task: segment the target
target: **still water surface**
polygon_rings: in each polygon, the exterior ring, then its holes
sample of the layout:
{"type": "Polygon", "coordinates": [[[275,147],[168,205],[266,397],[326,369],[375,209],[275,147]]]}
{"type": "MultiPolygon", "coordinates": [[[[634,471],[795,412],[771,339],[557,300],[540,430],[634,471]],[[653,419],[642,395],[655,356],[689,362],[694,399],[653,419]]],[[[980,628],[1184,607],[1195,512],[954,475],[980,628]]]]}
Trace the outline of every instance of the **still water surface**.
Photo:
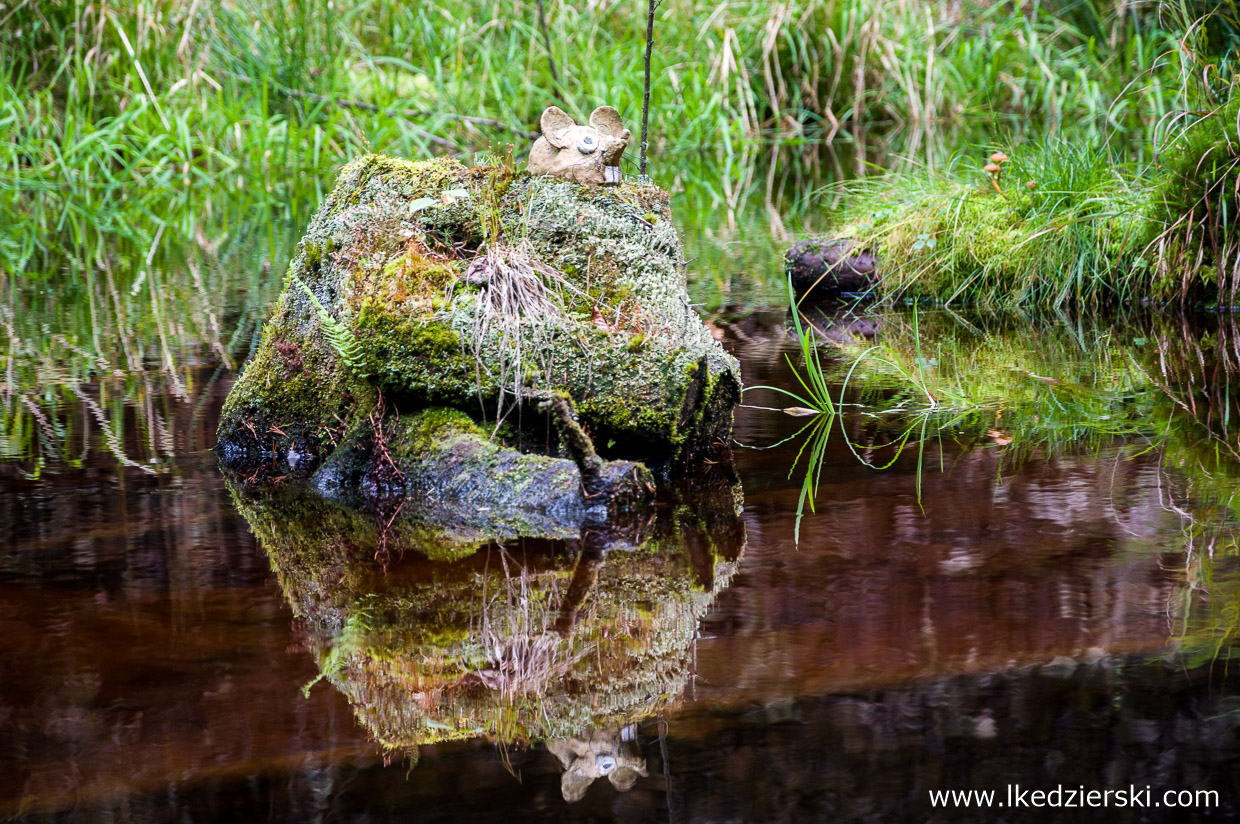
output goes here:
{"type": "MultiPolygon", "coordinates": [[[[0,647],[0,817],[37,821],[586,820],[759,821],[1077,820],[1071,813],[933,810],[928,790],[1078,787],[1218,790],[1218,807],[1183,811],[1109,810],[1119,820],[1234,820],[1240,813],[1240,683],[1228,659],[1238,591],[1233,583],[1234,391],[1228,360],[1229,323],[1209,319],[1155,334],[998,324],[939,316],[918,319],[922,362],[958,393],[1004,393],[1009,401],[930,420],[902,452],[873,450],[907,430],[908,417],[871,414],[919,395],[890,375],[854,385],[825,445],[815,504],[794,539],[804,463],[790,473],[800,441],[760,450],[794,434],[805,420],[755,407],[738,410],[736,464],[744,505],[719,504],[719,490],[686,490],[658,513],[663,527],[644,553],[615,550],[596,566],[572,621],[596,658],[528,675],[532,689],[506,702],[494,696],[514,685],[489,670],[484,642],[471,678],[457,678],[443,661],[477,639],[481,609],[469,587],[500,580],[510,607],[538,591],[564,616],[580,547],[547,541],[484,546],[456,561],[429,561],[399,540],[377,561],[373,523],[226,480],[209,449],[230,376],[210,366],[182,369],[178,388],[149,373],[141,410],[121,410],[105,434],[87,401],[55,411],[78,454],[32,473],[28,455],[9,454],[0,495],[0,647]],[[997,390],[950,380],[948,360],[990,351],[997,390]],[[1127,424],[1091,427],[1082,414],[1127,424]],[[1035,395],[1001,389],[1013,377],[1035,395]],[[108,438],[131,462],[118,464],[108,438]]],[[[746,383],[794,386],[783,312],[723,312],[713,320],[742,364],[746,383]]],[[[896,359],[913,319],[904,314],[828,331],[830,360],[845,368],[860,348],[884,338],[896,359]]],[[[519,625],[519,609],[481,640],[500,644],[538,637],[544,626],[519,625]]],[[[108,382],[89,384],[89,401],[125,393],[108,382]]],[[[752,406],[783,406],[772,392],[746,395],[752,406]]]]}

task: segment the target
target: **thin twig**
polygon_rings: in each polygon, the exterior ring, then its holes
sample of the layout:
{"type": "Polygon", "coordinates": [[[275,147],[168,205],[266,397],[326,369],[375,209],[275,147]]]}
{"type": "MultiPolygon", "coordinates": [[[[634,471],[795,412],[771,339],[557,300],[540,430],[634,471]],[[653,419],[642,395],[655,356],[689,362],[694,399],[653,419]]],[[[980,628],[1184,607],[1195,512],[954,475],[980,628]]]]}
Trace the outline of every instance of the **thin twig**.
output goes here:
{"type": "Polygon", "coordinates": [[[654,17],[656,10],[662,0],[649,0],[647,21],[644,78],[644,88],[642,112],[640,151],[640,175],[644,178],[647,174],[648,117],[650,97],[651,77],[651,60],[653,41],[654,17]]]}
{"type": "Polygon", "coordinates": [[[537,9],[539,26],[544,40],[548,62],[553,81],[553,93],[556,98],[564,100],[560,90],[560,80],[553,57],[551,42],[545,16],[543,0],[537,0],[537,9]]]}

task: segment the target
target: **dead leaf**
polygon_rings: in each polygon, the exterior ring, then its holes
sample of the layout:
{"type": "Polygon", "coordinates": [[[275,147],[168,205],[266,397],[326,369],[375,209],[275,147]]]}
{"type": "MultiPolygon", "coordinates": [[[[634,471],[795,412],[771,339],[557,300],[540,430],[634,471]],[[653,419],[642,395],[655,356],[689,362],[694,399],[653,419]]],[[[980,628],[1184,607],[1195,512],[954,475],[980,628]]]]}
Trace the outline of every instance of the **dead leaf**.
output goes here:
{"type": "Polygon", "coordinates": [[[592,313],[591,322],[596,326],[604,330],[610,331],[611,327],[610,326],[599,311],[597,306],[592,308],[592,313]]]}

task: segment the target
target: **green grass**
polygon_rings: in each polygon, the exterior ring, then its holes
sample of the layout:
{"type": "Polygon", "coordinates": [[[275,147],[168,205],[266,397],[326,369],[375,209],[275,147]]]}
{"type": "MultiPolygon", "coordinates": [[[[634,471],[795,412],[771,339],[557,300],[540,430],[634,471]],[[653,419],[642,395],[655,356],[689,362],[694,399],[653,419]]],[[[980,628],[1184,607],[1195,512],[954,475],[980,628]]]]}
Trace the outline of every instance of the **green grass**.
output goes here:
{"type": "Polygon", "coordinates": [[[1148,154],[1119,134],[1088,136],[1072,131],[1065,136],[970,146],[947,162],[844,185],[848,205],[835,230],[878,252],[882,274],[878,289],[887,299],[925,299],[943,303],[1044,309],[1130,307],[1146,299],[1167,303],[1236,307],[1240,281],[1240,239],[1235,232],[1240,184],[1240,81],[1230,45],[1220,51],[1211,34],[1235,33],[1230,18],[1221,11],[1193,19],[1185,7],[1172,7],[1167,14],[1185,34],[1171,62],[1179,66],[1180,80],[1168,113],[1149,134],[1148,154]]]}
{"type": "Polygon", "coordinates": [[[1108,145],[1059,141],[1015,147],[998,174],[984,170],[993,147],[978,147],[968,156],[959,156],[945,171],[896,174],[852,184],[849,211],[837,231],[878,252],[882,274],[878,289],[888,299],[925,299],[944,303],[1046,309],[1115,307],[1130,308],[1147,299],[1167,303],[1236,307],[1240,278],[1240,237],[1236,233],[1237,187],[1240,182],[1240,133],[1236,133],[1240,95],[1229,90],[1223,102],[1183,118],[1178,133],[1159,142],[1156,162],[1137,166],[1108,145]]]}
{"type": "Polygon", "coordinates": [[[32,265],[24,274],[0,273],[0,458],[30,476],[77,467],[90,456],[95,433],[102,433],[102,446],[121,464],[148,472],[172,470],[177,444],[214,443],[213,413],[204,418],[211,383],[241,365],[257,342],[258,331],[281,279],[273,273],[273,259],[286,259],[291,240],[248,228],[238,219],[225,242],[202,240],[188,244],[142,243],[92,232],[77,248],[31,257],[32,265]]]}
{"type": "Polygon", "coordinates": [[[790,389],[768,385],[746,386],[745,391],[763,390],[771,391],[797,402],[797,406],[788,407],[782,410],[785,414],[811,416],[811,420],[788,438],[767,448],[772,448],[801,438],[801,445],[789,470],[789,477],[796,473],[798,466],[804,466],[804,477],[798,501],[793,540],[799,544],[799,531],[807,504],[811,513],[815,511],[815,493],[818,488],[827,445],[836,413],[836,402],[832,397],[826,371],[812,329],[803,324],[789,283],[788,294],[803,370],[799,370],[790,355],[784,356],[800,389],[790,389]]]}
{"type": "MultiPolygon", "coordinates": [[[[639,119],[643,10],[637,3],[547,4],[550,40],[564,98],[554,89],[533,2],[484,0],[406,4],[369,0],[337,8],[327,0],[238,0],[232,3],[148,0],[115,6],[77,2],[20,3],[0,12],[0,214],[12,228],[0,249],[0,265],[20,272],[37,248],[89,225],[151,237],[157,225],[188,232],[225,199],[266,207],[296,223],[320,200],[338,166],[370,148],[404,156],[470,152],[510,142],[524,149],[544,107],[555,101],[580,118],[602,102],[617,106],[631,125],[639,119]]],[[[1173,42],[1156,13],[1118,14],[1107,4],[936,3],[847,0],[699,4],[672,0],[661,4],[657,20],[652,122],[653,172],[663,181],[680,170],[671,154],[704,149],[731,158],[762,139],[803,140],[833,135],[873,141],[895,134],[913,152],[954,126],[1015,130],[1032,122],[1089,136],[1118,128],[1143,134],[1168,112],[1173,42]]]]}
{"type": "Polygon", "coordinates": [[[1222,306],[1236,307],[1240,280],[1240,235],[1235,231],[1240,203],[1240,90],[1234,86],[1203,95],[1202,108],[1189,116],[1165,139],[1144,212],[1150,220],[1143,251],[1163,292],[1175,294],[1180,300],[1203,299],[1222,306]]]}
{"type": "Polygon", "coordinates": [[[891,299],[929,299],[945,303],[996,306],[1095,306],[1133,302],[1151,294],[1148,261],[1140,265],[1150,219],[1141,212],[1145,195],[1138,176],[1127,173],[1114,150],[1085,142],[1054,142],[1006,149],[1011,154],[998,177],[983,170],[994,147],[978,147],[966,155],[958,155],[944,171],[897,174],[853,184],[849,211],[856,216],[839,231],[878,251],[882,269],[881,292],[891,299]]]}

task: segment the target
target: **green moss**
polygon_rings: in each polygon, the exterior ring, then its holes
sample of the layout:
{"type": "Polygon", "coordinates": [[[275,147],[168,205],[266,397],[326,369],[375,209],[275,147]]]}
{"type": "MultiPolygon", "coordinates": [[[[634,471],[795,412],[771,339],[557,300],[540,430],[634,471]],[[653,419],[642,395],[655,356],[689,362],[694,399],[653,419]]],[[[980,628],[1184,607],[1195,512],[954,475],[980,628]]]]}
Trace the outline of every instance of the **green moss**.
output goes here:
{"type": "Polygon", "coordinates": [[[441,321],[414,318],[407,314],[367,304],[362,308],[354,330],[366,348],[370,372],[383,390],[399,397],[414,397],[424,404],[464,404],[479,396],[490,397],[494,392],[493,384],[473,367],[458,333],[441,321]]]}
{"type": "Polygon", "coordinates": [[[468,186],[470,181],[469,170],[453,158],[437,158],[421,161],[415,161],[378,154],[368,154],[349,164],[341,172],[341,180],[349,182],[347,186],[337,185],[336,191],[348,191],[360,203],[385,197],[409,199],[436,195],[448,189],[468,186]]]}
{"type": "MultiPolygon", "coordinates": [[[[678,233],[669,218],[667,194],[653,186],[584,187],[548,178],[535,178],[500,167],[469,170],[451,160],[412,162],[369,155],[349,165],[313,222],[290,272],[310,293],[288,288],[281,299],[282,336],[318,337],[318,305],[351,334],[362,353],[357,373],[399,407],[454,406],[474,414],[495,414],[502,380],[507,393],[566,391],[576,403],[584,427],[605,442],[616,441],[618,455],[677,460],[693,426],[714,427],[685,400],[730,420],[730,412],[708,401],[720,373],[738,383],[738,370],[688,305],[678,233]],[[486,268],[468,283],[461,277],[471,261],[461,238],[480,240],[484,223],[489,244],[562,272],[566,285],[555,290],[562,304],[543,331],[523,322],[520,345],[491,325],[489,333],[479,333],[478,295],[487,295],[486,268]],[[412,212],[405,205],[420,197],[436,198],[450,188],[471,192],[412,212]],[[693,369],[702,361],[713,375],[698,381],[693,369]],[[524,382],[512,389],[514,375],[524,382]]],[[[321,393],[309,393],[299,407],[288,396],[306,389],[299,383],[272,390],[272,401],[318,421],[337,412],[321,393]]],[[[270,371],[272,358],[266,339],[255,360],[255,371],[270,371]]],[[[272,381],[250,384],[257,404],[272,381]]]]}
{"type": "Polygon", "coordinates": [[[264,329],[263,341],[256,354],[247,364],[226,400],[222,413],[221,432],[228,432],[260,449],[284,453],[291,446],[314,455],[323,455],[339,437],[339,421],[350,416],[358,403],[371,393],[344,369],[331,349],[319,335],[303,335],[288,320],[287,308],[282,301],[273,319],[264,329]]]}

